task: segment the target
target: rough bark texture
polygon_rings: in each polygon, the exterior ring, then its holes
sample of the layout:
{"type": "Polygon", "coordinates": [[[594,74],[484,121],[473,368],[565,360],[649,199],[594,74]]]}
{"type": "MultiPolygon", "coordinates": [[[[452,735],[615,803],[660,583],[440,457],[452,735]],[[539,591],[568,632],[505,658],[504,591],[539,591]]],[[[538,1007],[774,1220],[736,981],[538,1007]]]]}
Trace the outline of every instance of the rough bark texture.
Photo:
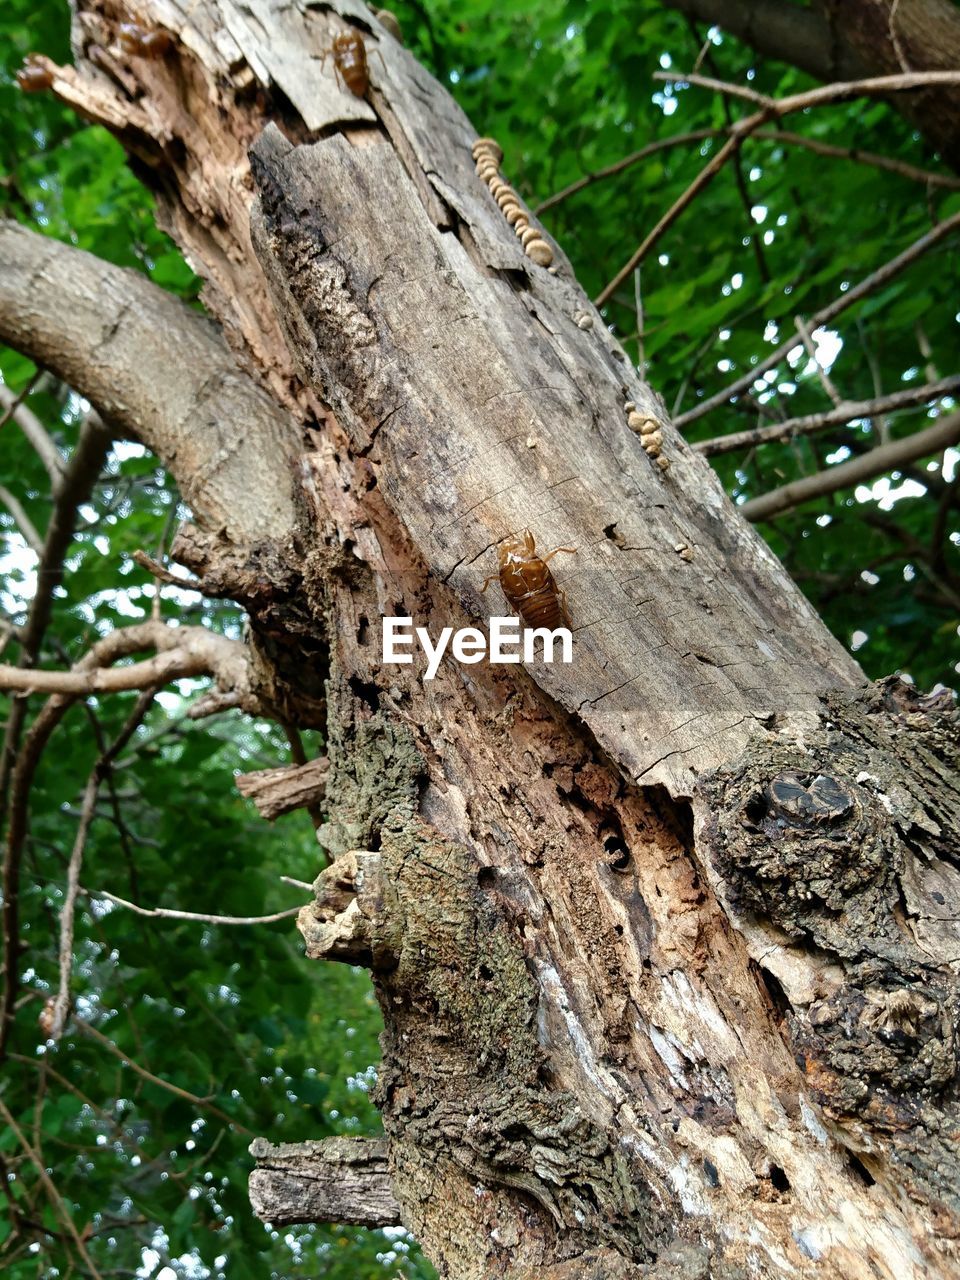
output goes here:
{"type": "Polygon", "coordinates": [[[84,0],[77,22],[79,69],[61,72],[55,91],[118,132],[156,186],[163,216],[210,284],[207,300],[237,348],[292,414],[281,449],[299,452],[296,532],[263,551],[272,569],[253,592],[241,527],[227,544],[199,497],[177,553],[214,591],[236,593],[282,653],[303,645],[304,713],[291,695],[289,717],[311,719],[318,676],[326,674],[327,818],[317,834],[333,858],[300,922],[310,955],[370,965],[386,1021],[379,1087],[393,1186],[403,1216],[445,1276],[540,1278],[816,1276],[902,1280],[956,1273],[953,1133],[956,1128],[957,799],[955,711],[866,686],[858,670],[669,424],[656,394],[639,381],[554,246],[554,270],[533,264],[472,167],[474,130],[444,92],[357,2],[328,7],[144,0],[137,20],[162,23],[177,39],[165,61],[119,63],[110,41],[125,12],[111,0],[84,0]],[[422,665],[382,666],[379,617],[407,613],[431,629],[477,623],[491,607],[478,589],[495,566],[494,543],[527,524],[543,546],[578,545],[561,574],[577,633],[572,667],[446,667],[425,682],[422,665]],[[317,59],[349,20],[380,50],[367,102],[340,93],[317,59]],[[625,420],[628,401],[663,423],[668,472],[652,464],[625,420]]]}
{"type": "Polygon", "coordinates": [[[382,1140],[337,1137],[315,1142],[274,1145],[259,1137],[251,1145],[250,1152],[258,1163],[250,1179],[251,1203],[257,1215],[277,1226],[324,1221],[379,1227],[400,1224],[400,1207],[393,1193],[388,1164],[388,1144],[382,1140]]]}

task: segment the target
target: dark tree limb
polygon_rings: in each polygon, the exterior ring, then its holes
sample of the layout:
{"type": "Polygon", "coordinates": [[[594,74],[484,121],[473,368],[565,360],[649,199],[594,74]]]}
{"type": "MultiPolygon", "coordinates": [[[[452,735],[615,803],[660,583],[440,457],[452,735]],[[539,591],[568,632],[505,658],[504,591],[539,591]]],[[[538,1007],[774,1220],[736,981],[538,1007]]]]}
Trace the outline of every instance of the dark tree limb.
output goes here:
{"type": "Polygon", "coordinates": [[[829,24],[822,15],[787,0],[664,0],[666,7],[676,10],[695,20],[717,26],[763,55],[795,66],[822,81],[862,78],[867,72],[867,66],[851,48],[836,45],[829,24]]]}
{"type": "Polygon", "coordinates": [[[250,1153],[257,1162],[248,1182],[253,1211],[260,1219],[277,1227],[301,1223],[323,1222],[378,1227],[398,1225],[401,1221],[401,1209],[393,1191],[388,1166],[388,1144],[386,1140],[334,1137],[320,1141],[274,1145],[259,1137],[250,1145],[250,1153]]]}

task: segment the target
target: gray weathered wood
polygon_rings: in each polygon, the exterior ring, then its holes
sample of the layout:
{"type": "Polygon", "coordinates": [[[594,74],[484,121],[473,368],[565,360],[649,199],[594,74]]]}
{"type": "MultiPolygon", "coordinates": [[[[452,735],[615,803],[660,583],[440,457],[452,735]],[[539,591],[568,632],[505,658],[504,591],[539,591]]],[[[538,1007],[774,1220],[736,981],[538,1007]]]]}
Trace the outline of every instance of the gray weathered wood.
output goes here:
{"type": "Polygon", "coordinates": [[[249,1149],[257,1164],[248,1181],[252,1205],[258,1217],[276,1227],[301,1223],[326,1222],[378,1227],[396,1225],[400,1223],[400,1207],[393,1193],[388,1168],[386,1140],[335,1137],[319,1141],[274,1145],[262,1138],[256,1138],[249,1149]]]}

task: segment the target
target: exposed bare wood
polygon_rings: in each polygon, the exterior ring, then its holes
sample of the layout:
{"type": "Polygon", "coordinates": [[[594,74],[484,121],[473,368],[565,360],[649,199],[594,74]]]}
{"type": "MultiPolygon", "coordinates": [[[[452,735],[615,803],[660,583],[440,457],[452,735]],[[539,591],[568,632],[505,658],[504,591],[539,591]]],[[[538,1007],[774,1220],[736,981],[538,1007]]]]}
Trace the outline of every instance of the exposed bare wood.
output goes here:
{"type": "Polygon", "coordinates": [[[253,800],[261,816],[270,821],[299,808],[309,809],[324,799],[329,765],[326,758],[318,758],[303,765],[256,771],[236,776],[235,782],[241,794],[253,800]]]}
{"type": "Polygon", "coordinates": [[[251,1203],[258,1217],[276,1227],[300,1223],[321,1222],[353,1224],[374,1227],[398,1225],[401,1220],[400,1206],[393,1193],[388,1166],[388,1143],[384,1140],[335,1137],[320,1141],[274,1145],[261,1138],[256,1138],[249,1148],[258,1165],[250,1176],[251,1203]]]}

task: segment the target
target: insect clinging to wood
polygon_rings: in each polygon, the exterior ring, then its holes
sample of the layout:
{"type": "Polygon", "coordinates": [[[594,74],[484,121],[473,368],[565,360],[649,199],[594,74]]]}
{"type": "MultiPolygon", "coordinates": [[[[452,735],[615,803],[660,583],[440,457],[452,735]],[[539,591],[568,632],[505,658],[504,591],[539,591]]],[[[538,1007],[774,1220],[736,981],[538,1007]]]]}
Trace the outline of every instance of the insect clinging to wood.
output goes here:
{"type": "Polygon", "coordinates": [[[21,90],[28,93],[39,92],[49,89],[54,81],[54,74],[50,67],[40,62],[38,54],[28,54],[23,65],[16,73],[16,83],[21,90]]]}
{"type": "MultiPolygon", "coordinates": [[[[369,67],[365,41],[360,33],[350,29],[335,36],[332,45],[324,51],[321,61],[321,70],[325,64],[327,57],[332,54],[334,68],[338,83],[342,80],[351,93],[360,98],[365,96],[370,86],[369,67]]],[[[385,68],[382,56],[378,48],[376,52],[385,68]]]]}
{"type": "Polygon", "coordinates": [[[119,44],[123,52],[130,56],[152,59],[162,58],[171,47],[172,39],[170,33],[162,29],[147,29],[136,23],[126,22],[120,24],[118,31],[119,44]]]}
{"type": "Polygon", "coordinates": [[[498,546],[499,572],[488,577],[480,590],[485,592],[491,581],[497,578],[508,601],[526,624],[532,627],[545,627],[552,630],[569,624],[565,593],[558,588],[547,562],[560,552],[575,553],[576,547],[559,547],[541,557],[537,553],[533,534],[527,528],[519,538],[509,537],[498,546]]]}

